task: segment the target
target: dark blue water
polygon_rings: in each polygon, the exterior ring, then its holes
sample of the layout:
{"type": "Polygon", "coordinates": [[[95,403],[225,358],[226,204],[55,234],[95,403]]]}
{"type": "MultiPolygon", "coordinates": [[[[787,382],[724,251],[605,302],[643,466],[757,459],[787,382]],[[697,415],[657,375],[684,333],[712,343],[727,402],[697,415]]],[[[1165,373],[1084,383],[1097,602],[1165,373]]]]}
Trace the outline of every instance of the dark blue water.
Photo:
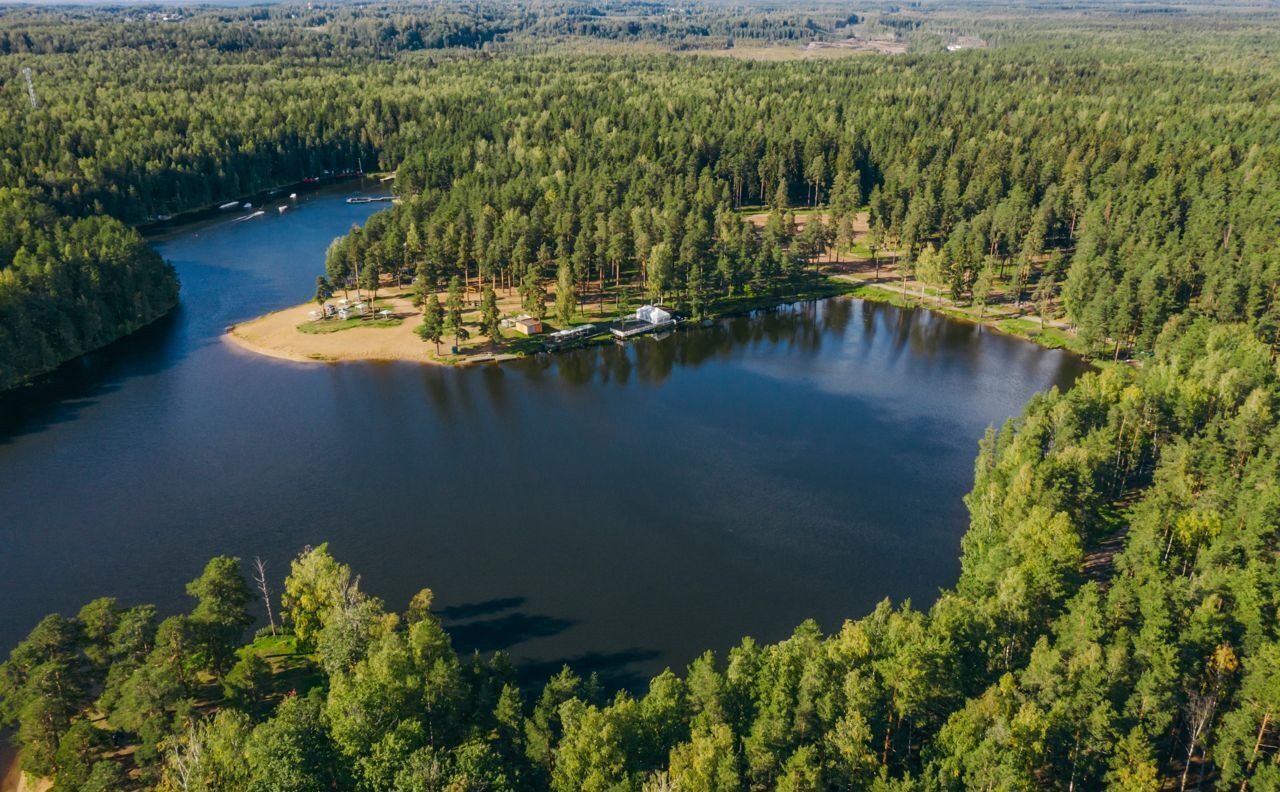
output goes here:
{"type": "Polygon", "coordinates": [[[221,216],[154,240],[183,280],[182,306],[172,318],[64,370],[49,384],[0,400],[0,646],[8,648],[48,611],[72,612],[96,595],[187,608],[182,586],[216,553],[265,558],[278,588],[291,559],[304,545],[325,542],[395,609],[421,587],[432,587],[461,651],[505,649],[534,673],[568,659],[626,685],[669,664],[680,667],[705,648],[724,650],[746,634],[776,640],[809,616],[830,630],[888,596],[925,605],[954,580],[977,441],[986,427],[1018,412],[1033,391],[1070,384],[1084,365],[1066,355],[932,315],[843,299],[797,305],[655,340],[459,371],[408,364],[291,364],[246,353],[221,340],[225,325],[308,299],[330,240],[380,207],[345,204],[351,186],[304,195],[296,210],[235,225],[221,216]]]}

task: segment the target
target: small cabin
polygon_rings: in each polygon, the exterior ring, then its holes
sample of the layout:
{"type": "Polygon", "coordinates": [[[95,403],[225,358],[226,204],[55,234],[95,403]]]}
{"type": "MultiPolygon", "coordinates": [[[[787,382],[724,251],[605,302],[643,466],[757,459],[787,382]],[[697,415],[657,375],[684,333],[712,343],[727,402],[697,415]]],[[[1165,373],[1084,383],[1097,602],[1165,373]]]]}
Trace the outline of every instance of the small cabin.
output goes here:
{"type": "Polygon", "coordinates": [[[516,331],[526,336],[532,336],[543,332],[542,322],[535,318],[527,316],[521,316],[514,320],[513,326],[516,331]]]}

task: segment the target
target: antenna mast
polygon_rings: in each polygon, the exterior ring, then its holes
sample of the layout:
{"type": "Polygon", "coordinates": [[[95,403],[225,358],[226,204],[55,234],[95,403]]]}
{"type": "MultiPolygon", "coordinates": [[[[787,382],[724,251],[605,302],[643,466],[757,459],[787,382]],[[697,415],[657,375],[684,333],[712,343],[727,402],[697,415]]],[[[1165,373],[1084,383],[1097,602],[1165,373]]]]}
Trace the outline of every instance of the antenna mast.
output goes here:
{"type": "Polygon", "coordinates": [[[24,67],[23,72],[32,108],[34,109],[38,108],[38,104],[32,81],[32,72],[30,67],[24,67]]]}

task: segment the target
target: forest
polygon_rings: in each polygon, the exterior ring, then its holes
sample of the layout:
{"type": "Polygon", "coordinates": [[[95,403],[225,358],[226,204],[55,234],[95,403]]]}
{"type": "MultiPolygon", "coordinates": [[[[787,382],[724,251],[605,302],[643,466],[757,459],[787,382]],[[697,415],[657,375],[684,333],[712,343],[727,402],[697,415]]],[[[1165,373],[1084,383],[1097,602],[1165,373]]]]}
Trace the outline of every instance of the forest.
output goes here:
{"type": "Polygon", "coordinates": [[[1068,392],[1041,394],[1019,416],[981,441],[959,581],[926,609],[888,603],[826,635],[811,621],[772,646],[746,639],[723,655],[707,652],[677,674],[666,670],[641,691],[614,691],[567,668],[540,685],[521,679],[504,653],[459,658],[432,607],[428,588],[397,609],[362,590],[360,577],[322,546],[302,550],[284,577],[229,557],[214,558],[187,588],[193,608],[162,619],[154,607],[97,599],[73,616],[48,615],[0,666],[0,723],[15,725],[27,771],[55,778],[55,790],[587,790],[1062,789],[1275,788],[1279,782],[1280,610],[1280,432],[1274,414],[1280,376],[1273,353],[1244,326],[1178,316],[1159,334],[1155,355],[1140,368],[1114,366],[1087,376],[1068,392]],[[265,616],[250,644],[242,636],[255,622],[250,606],[265,616]]]}
{"type": "Polygon", "coordinates": [[[20,8],[0,17],[4,115],[0,130],[0,388],[22,381],[153,320],[176,303],[177,278],[131,225],[341,171],[394,171],[397,202],[331,246],[321,285],[335,290],[369,277],[415,278],[423,291],[516,289],[539,312],[553,291],[556,313],[571,319],[587,302],[629,290],[699,317],[741,294],[784,298],[831,256],[858,254],[961,305],[1002,296],[1068,328],[1104,367],[1064,393],[1041,394],[979,446],[959,580],[924,607],[889,602],[829,633],[809,622],[775,645],[752,641],[656,677],[645,690],[613,690],[568,668],[548,681],[523,679],[505,656],[458,657],[424,590],[410,603],[382,603],[324,546],[302,550],[285,577],[219,556],[188,586],[189,614],[101,598],[72,616],[50,615],[0,664],[0,728],[12,726],[26,769],[67,790],[562,790],[1280,788],[1280,429],[1275,418],[1280,337],[1280,25],[1268,9],[1138,6],[1123,12],[1042,8],[1017,19],[995,9],[694,8],[682,16],[658,4],[433,5],[183,8],[168,22],[146,9],[20,8]],[[858,32],[901,37],[906,54],[813,59],[734,57],[737,41],[829,42],[858,32]],[[992,46],[947,52],[957,35],[980,37],[992,46]]]}
{"type": "Polygon", "coordinates": [[[65,217],[24,190],[0,186],[0,390],[12,387],[35,375],[51,371],[61,363],[98,348],[161,317],[177,304],[178,282],[174,271],[135,231],[115,218],[99,215],[77,218],[65,217]]]}

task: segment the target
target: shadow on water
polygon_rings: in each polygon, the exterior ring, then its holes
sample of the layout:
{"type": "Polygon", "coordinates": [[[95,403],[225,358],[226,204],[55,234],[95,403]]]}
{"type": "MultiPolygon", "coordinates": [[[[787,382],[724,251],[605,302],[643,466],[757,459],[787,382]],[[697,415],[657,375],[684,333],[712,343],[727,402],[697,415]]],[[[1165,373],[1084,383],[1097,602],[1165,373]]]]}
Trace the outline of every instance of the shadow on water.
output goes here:
{"type": "Polygon", "coordinates": [[[549,354],[540,354],[509,367],[520,372],[526,380],[543,381],[550,372],[563,383],[576,387],[607,383],[625,386],[633,379],[647,385],[660,385],[670,378],[676,368],[697,368],[709,363],[720,363],[741,358],[760,345],[779,346],[810,359],[822,353],[824,335],[830,332],[843,333],[852,316],[853,304],[849,299],[792,303],[753,312],[749,315],[718,320],[707,325],[684,327],[666,338],[639,337],[623,345],[607,344],[549,354]]]}
{"type": "Polygon", "coordinates": [[[181,296],[178,304],[171,312],[136,332],[68,362],[26,386],[0,394],[0,445],[77,419],[83,411],[106,396],[124,389],[130,380],[154,376],[178,366],[196,350],[218,342],[228,324],[252,317],[243,305],[217,295],[267,294],[269,282],[260,276],[187,261],[174,262],[195,294],[194,298],[181,296]]]}
{"type": "Polygon", "coordinates": [[[647,688],[651,677],[633,668],[637,664],[651,663],[662,656],[662,651],[634,647],[626,650],[611,652],[590,652],[573,656],[542,661],[521,661],[517,663],[517,679],[520,685],[527,690],[538,690],[566,666],[583,678],[596,673],[605,690],[626,690],[634,694],[642,694],[647,688]]]}
{"type": "Polygon", "coordinates": [[[181,302],[173,311],[133,334],[73,360],[30,384],[0,395],[0,445],[7,444],[20,437],[39,433],[51,427],[77,419],[83,410],[96,404],[102,397],[120,390],[130,379],[155,375],[175,365],[185,355],[177,330],[186,322],[181,302]]]}
{"type": "Polygon", "coordinates": [[[528,600],[524,597],[506,597],[471,603],[465,603],[444,608],[437,611],[437,615],[444,621],[459,621],[486,615],[490,615],[521,606],[528,600]]]}
{"type": "Polygon", "coordinates": [[[697,368],[710,363],[724,363],[748,357],[761,347],[775,349],[797,361],[818,358],[826,354],[825,345],[834,340],[847,344],[849,328],[857,318],[861,320],[857,337],[864,350],[873,347],[881,329],[890,337],[890,359],[896,360],[906,353],[948,367],[970,364],[983,353],[971,340],[984,329],[915,308],[903,308],[839,298],[786,304],[702,325],[682,328],[671,338],[640,337],[624,345],[609,344],[537,356],[510,367],[521,372],[527,380],[545,380],[550,373],[567,385],[578,387],[600,384],[625,385],[633,379],[648,385],[658,385],[670,378],[676,368],[697,368]]]}
{"type": "Polygon", "coordinates": [[[506,650],[531,639],[552,637],[563,632],[576,624],[574,620],[543,615],[518,612],[493,618],[448,625],[447,629],[457,650],[462,654],[506,650]]]}
{"type": "Polygon", "coordinates": [[[484,653],[508,649],[531,639],[552,637],[563,632],[576,624],[575,620],[544,615],[518,612],[495,615],[520,607],[527,601],[527,597],[507,597],[456,605],[440,609],[437,613],[444,623],[458,652],[463,655],[476,652],[484,653]]]}

